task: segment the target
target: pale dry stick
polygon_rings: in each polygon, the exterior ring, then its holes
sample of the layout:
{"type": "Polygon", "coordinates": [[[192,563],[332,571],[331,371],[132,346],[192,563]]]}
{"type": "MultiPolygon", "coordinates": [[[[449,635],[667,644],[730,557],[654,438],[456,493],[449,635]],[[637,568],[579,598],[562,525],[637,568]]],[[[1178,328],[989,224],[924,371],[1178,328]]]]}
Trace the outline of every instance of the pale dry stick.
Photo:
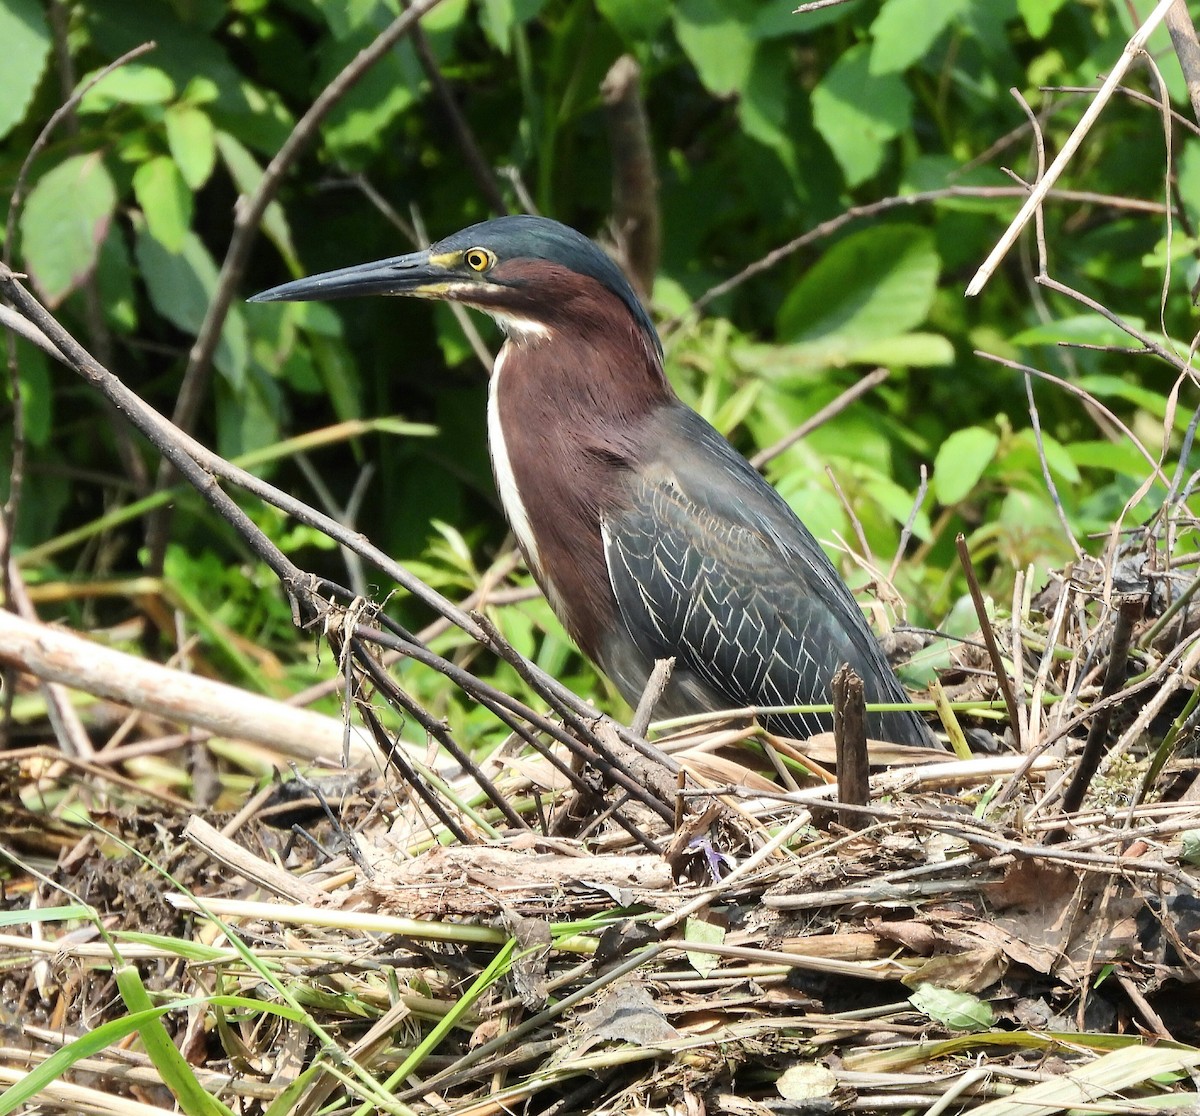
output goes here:
{"type": "MultiPolygon", "coordinates": [[[[0,609],[0,662],[42,678],[167,718],[201,726],[218,736],[249,741],[300,759],[336,761],[342,752],[342,722],[307,710],[296,709],[228,685],[170,669],[106,647],[65,630],[28,621],[0,609]]],[[[371,743],[363,738],[354,742],[356,760],[369,763],[377,756],[371,743]]]]}
{"type": "MultiPolygon", "coordinates": [[[[133,1100],[126,1096],[114,1096],[106,1090],[92,1088],[55,1079],[40,1089],[32,1101],[40,1111],[51,1104],[55,1110],[87,1113],[91,1116],[171,1116],[179,1110],[174,1106],[170,1109],[133,1100]]],[[[27,1065],[14,1068],[0,1067],[0,1086],[19,1084],[30,1073],[27,1065]]],[[[155,1085],[161,1090],[161,1077],[156,1077],[155,1085]]]]}
{"type": "MultiPolygon", "coordinates": [[[[1166,201],[1170,204],[1173,173],[1173,131],[1171,127],[1171,117],[1170,96],[1164,79],[1152,56],[1147,54],[1146,63],[1155,80],[1159,96],[1157,105],[1161,114],[1165,151],[1164,190],[1166,201]]],[[[1170,289],[1173,257],[1174,222],[1169,208],[1166,217],[1163,282],[1160,292],[1160,328],[1165,338],[1169,336],[1165,319],[1166,304],[1170,289]]]]}
{"type": "MultiPolygon", "coordinates": [[[[826,465],[825,471],[838,498],[851,523],[859,548],[859,552],[866,561],[871,569],[877,568],[874,556],[867,541],[862,523],[841,486],[831,466],[826,465]]],[[[849,550],[844,540],[839,537],[838,541],[844,550],[849,550]]]]}
{"type": "Polygon", "coordinates": [[[793,14],[798,15],[802,15],[850,2],[850,0],[808,0],[808,2],[800,4],[797,8],[793,9],[793,14]]]}
{"type": "Polygon", "coordinates": [[[885,579],[889,585],[893,584],[913,533],[916,521],[928,493],[929,479],[927,466],[923,461],[919,467],[919,483],[910,512],[902,527],[893,559],[885,579]]]}
{"type": "Polygon", "coordinates": [[[1016,745],[1021,751],[1020,720],[1011,680],[1007,673],[1001,651],[988,615],[985,600],[975,572],[965,536],[959,533],[955,540],[958,556],[968,583],[968,587],[984,641],[996,676],[997,685],[1003,698],[1016,745]]]}
{"type": "Polygon", "coordinates": [[[1061,175],[1091,129],[1134,60],[1143,54],[1146,41],[1162,20],[1175,0],[1161,0],[1130,39],[1116,63],[1066,142],[994,248],[967,286],[965,293],[969,298],[978,295],[1016,240],[1033,214],[1044,202],[1051,188],[1061,175]]]}
{"type": "Polygon", "coordinates": [[[654,711],[668,684],[675,664],[675,657],[656,660],[650,675],[647,680],[630,725],[631,730],[639,736],[646,736],[654,711]]]}
{"type": "Polygon", "coordinates": [[[1120,986],[1136,1009],[1140,1012],[1151,1034],[1158,1039],[1174,1042],[1174,1037],[1161,1018],[1154,1010],[1141,992],[1130,978],[1121,973],[1118,968],[1115,975],[1120,986]]]}
{"type": "MultiPolygon", "coordinates": [[[[1017,101],[1027,118],[1033,135],[1037,162],[1037,171],[1034,183],[1039,182],[1044,178],[1046,169],[1045,145],[1043,133],[1039,121],[1019,90],[1014,87],[1009,92],[1017,101]]],[[[1046,274],[1048,266],[1048,256],[1046,244],[1043,210],[1040,206],[1034,211],[1035,223],[1035,241],[1037,246],[1038,264],[1038,274],[1046,274]]],[[[1020,184],[1027,187],[1025,183],[1020,184]]]]}
{"type": "Polygon", "coordinates": [[[183,838],[209,859],[215,861],[247,881],[272,892],[287,901],[305,904],[320,902],[323,892],[308,880],[256,855],[219,831],[197,814],[192,814],[186,823],[183,838]]]}

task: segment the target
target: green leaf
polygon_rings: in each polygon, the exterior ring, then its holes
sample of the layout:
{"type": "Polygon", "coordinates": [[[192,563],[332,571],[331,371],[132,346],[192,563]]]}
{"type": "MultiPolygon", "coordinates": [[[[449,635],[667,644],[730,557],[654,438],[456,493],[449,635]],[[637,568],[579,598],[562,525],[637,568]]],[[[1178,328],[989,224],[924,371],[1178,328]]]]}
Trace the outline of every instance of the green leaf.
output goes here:
{"type": "Polygon", "coordinates": [[[510,52],[513,30],[537,15],[543,5],[543,0],[483,0],[481,22],[485,32],[496,47],[506,54],[510,52]]]}
{"type": "Polygon", "coordinates": [[[811,94],[814,125],[833,152],[850,186],[858,185],[873,175],[882,165],[888,142],[911,127],[912,97],[902,78],[893,74],[874,75],[870,71],[869,46],[862,44],[847,51],[830,69],[811,94]]]}
{"type": "Polygon", "coordinates": [[[114,222],[110,226],[108,235],[101,246],[95,274],[97,287],[106,320],[120,333],[129,334],[137,327],[137,300],[134,289],[132,263],[120,224],[114,222]]]}
{"type": "Polygon", "coordinates": [[[986,1030],[994,1024],[994,1014],[988,1004],[969,994],[956,992],[923,982],[909,999],[916,1008],[947,1027],[957,1030],[978,1031],[986,1030]]]}
{"type": "Polygon", "coordinates": [[[1031,36],[1036,39],[1043,39],[1050,30],[1055,14],[1066,4],[1067,0],[1017,0],[1017,8],[1031,36]]]}
{"type": "Polygon", "coordinates": [[[1200,830],[1194,829],[1185,831],[1180,836],[1180,860],[1184,863],[1195,866],[1200,866],[1200,830]]]}
{"type": "Polygon", "coordinates": [[[968,7],[972,0],[940,0],[935,4],[929,4],[927,0],[886,0],[870,28],[873,40],[870,61],[870,72],[874,75],[902,72],[923,56],[961,11],[968,7]]]}
{"type": "Polygon", "coordinates": [[[628,44],[637,44],[651,39],[668,19],[671,9],[669,0],[597,0],[596,5],[598,11],[628,44]]]}
{"type": "Polygon", "coordinates": [[[182,1110],[190,1116],[232,1116],[230,1109],[209,1093],[197,1080],[195,1073],[168,1034],[160,1018],[154,1014],[154,1006],[134,966],[124,966],[114,971],[114,977],[121,995],[131,1014],[140,1015],[145,1021],[137,1028],[144,1048],[164,1084],[171,1090],[182,1110]]]}
{"type": "Polygon", "coordinates": [[[98,153],[70,157],[44,175],[31,191],[20,221],[25,267],[43,299],[52,310],[90,275],[95,266],[101,244],[106,237],[117,199],[115,186],[98,153]]]}
{"type": "Polygon", "coordinates": [[[17,345],[17,356],[20,386],[24,411],[24,435],[30,445],[41,448],[49,444],[53,431],[54,399],[54,388],[45,354],[39,349],[20,339],[17,345]]]}
{"type": "Polygon", "coordinates": [[[144,105],[165,104],[175,97],[175,85],[167,74],[155,66],[133,62],[125,65],[103,77],[83,95],[79,108],[80,113],[106,113],[120,105],[144,105]]]}
{"type": "Polygon", "coordinates": [[[150,232],[169,252],[178,252],[190,227],[193,213],[193,200],[191,192],[175,162],[167,156],[158,156],[140,165],[133,175],[133,190],[145,217],[150,232]]]}
{"type": "Polygon", "coordinates": [[[925,321],[936,293],[939,262],[930,232],[914,226],[894,225],[859,231],[840,241],[811,268],[788,296],[779,313],[777,326],[780,337],[790,341],[835,337],[856,346],[880,339],[896,337],[925,321]]]}
{"type": "MultiPolygon", "coordinates": [[[[1112,398],[1124,399],[1162,420],[1166,414],[1166,397],[1159,391],[1125,379],[1117,375],[1103,374],[1094,374],[1080,377],[1075,381],[1079,387],[1101,399],[1112,398]]],[[[1184,409],[1176,409],[1176,425],[1181,429],[1185,427],[1190,417],[1184,409]]]]}
{"type": "MultiPolygon", "coordinates": [[[[222,157],[239,191],[245,195],[251,195],[256,191],[263,177],[263,172],[252,154],[233,136],[223,131],[216,134],[216,143],[222,157]]],[[[299,272],[300,265],[292,242],[290,230],[282,206],[273,200],[266,208],[262,221],[262,228],[279,252],[290,269],[299,272]]]]}
{"type": "Polygon", "coordinates": [[[999,437],[993,432],[977,426],[955,431],[942,444],[936,456],[932,481],[935,496],[943,506],[954,506],[969,495],[994,457],[999,443],[999,437]]]}
{"type": "MultiPolygon", "coordinates": [[[[1005,470],[1014,470],[1032,475],[1036,469],[1040,488],[1042,469],[1035,434],[1030,428],[1018,433],[1007,446],[1001,463],[1005,470]]],[[[1041,451],[1050,470],[1073,485],[1079,483],[1081,478],[1076,464],[1066,447],[1051,436],[1043,432],[1041,451]]]]}
{"type": "MultiPolygon", "coordinates": [[[[914,499],[913,494],[904,489],[888,477],[878,475],[864,482],[863,490],[868,495],[898,524],[905,524],[912,514],[914,499]]],[[[925,511],[919,510],[913,520],[912,527],[913,533],[919,540],[928,541],[932,536],[932,526],[925,511]]]]}
{"type": "MultiPolygon", "coordinates": [[[[685,921],[684,934],[685,941],[714,945],[724,944],[725,932],[719,925],[696,918],[690,917],[685,921]]],[[[707,977],[720,963],[721,958],[717,955],[706,951],[685,951],[688,961],[701,977],[707,977]]]]}
{"type": "Polygon", "coordinates": [[[954,348],[950,341],[941,335],[924,332],[913,332],[899,336],[872,341],[854,348],[847,359],[857,363],[891,366],[926,367],[951,365],[954,360],[954,348]]]}
{"type": "Polygon", "coordinates": [[[753,70],[756,43],[750,29],[754,5],[720,0],[683,0],[675,8],[675,30],[680,45],[694,66],[701,81],[708,90],[718,96],[727,96],[744,90],[753,70]]]}
{"type": "Polygon", "coordinates": [[[366,71],[345,96],[339,99],[322,130],[325,143],[339,156],[361,162],[365,155],[386,148],[389,125],[416,102],[424,77],[411,43],[403,41],[378,63],[366,71]]]}
{"type": "MultiPolygon", "coordinates": [[[[1020,331],[1011,338],[1012,343],[1027,346],[1063,343],[1061,342],[1101,345],[1125,346],[1131,343],[1131,336],[1100,314],[1090,313],[1065,317],[1020,331]]],[[[1126,319],[1135,328],[1141,330],[1145,328],[1145,320],[1126,314],[1126,319]]]]}
{"type": "Polygon", "coordinates": [[[1106,440],[1071,442],[1066,448],[1072,461],[1079,467],[1105,469],[1140,481],[1149,473],[1151,466],[1137,449],[1127,442],[1114,443],[1106,440]]]}
{"type": "Polygon", "coordinates": [[[0,68],[0,140],[9,133],[24,117],[39,84],[50,49],[51,41],[44,14],[44,5],[36,0],[6,0],[0,7],[0,40],[4,45],[4,61],[0,68]]]}
{"type": "MultiPolygon", "coordinates": [[[[170,253],[143,225],[138,229],[135,250],[137,259],[151,301],[158,313],[185,332],[195,336],[199,330],[215,291],[218,274],[217,266],[198,236],[190,230],[185,236],[180,253],[170,253]]],[[[214,357],[215,364],[236,390],[244,380],[247,358],[247,338],[245,324],[239,307],[230,307],[214,357]]]]}
{"type": "Polygon", "coordinates": [[[215,129],[210,117],[202,110],[186,104],[177,104],[169,107],[164,114],[164,122],[169,150],[188,186],[193,190],[198,190],[206,183],[214,168],[216,156],[215,129]]]}

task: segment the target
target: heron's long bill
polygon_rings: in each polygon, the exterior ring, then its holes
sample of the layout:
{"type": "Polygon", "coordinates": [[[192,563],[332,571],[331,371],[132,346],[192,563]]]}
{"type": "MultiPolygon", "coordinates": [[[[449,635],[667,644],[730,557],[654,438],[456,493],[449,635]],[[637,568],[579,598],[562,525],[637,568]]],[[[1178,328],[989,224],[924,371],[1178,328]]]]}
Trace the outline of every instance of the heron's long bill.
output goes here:
{"type": "Polygon", "coordinates": [[[321,301],[345,297],[369,295],[402,295],[436,297],[444,292],[450,278],[443,263],[426,250],[373,262],[354,265],[285,283],[254,295],[248,302],[321,301]]]}

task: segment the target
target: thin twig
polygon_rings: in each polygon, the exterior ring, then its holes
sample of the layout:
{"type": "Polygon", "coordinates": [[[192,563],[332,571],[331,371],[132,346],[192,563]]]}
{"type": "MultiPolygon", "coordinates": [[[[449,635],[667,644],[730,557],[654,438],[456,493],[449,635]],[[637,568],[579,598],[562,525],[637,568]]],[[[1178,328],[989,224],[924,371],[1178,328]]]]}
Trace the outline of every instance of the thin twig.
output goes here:
{"type": "MultiPolygon", "coordinates": [[[[750,279],[769,270],[790,256],[811,244],[832,235],[848,224],[900,208],[909,208],[933,202],[963,198],[993,199],[1027,197],[1030,191],[1024,187],[979,187],[953,186],[891,197],[867,204],[851,207],[773,250],[744,268],[740,272],[705,291],[692,305],[691,313],[696,314],[714,300],[742,285],[750,279]]],[[[1162,203],[1085,191],[1062,191],[1049,191],[1048,196],[1055,200],[1105,206],[1142,212],[1162,213],[1162,203]]],[[[663,330],[670,330],[682,322],[681,318],[664,323],[663,330]]]]}
{"type": "Polygon", "coordinates": [[[829,420],[842,412],[855,401],[881,384],[890,376],[890,369],[879,367],[867,373],[823,407],[775,443],[757,452],[749,461],[754,467],[761,470],[763,466],[829,420]]]}
{"type": "Polygon", "coordinates": [[[1064,532],[1064,536],[1074,552],[1076,560],[1081,560],[1084,552],[1076,540],[1064,508],[1046,456],[1039,412],[1032,386],[1032,377],[1025,373],[1024,383],[1033,433],[1045,484],[1064,532]]]}
{"type": "Polygon", "coordinates": [[[987,612],[986,603],[976,575],[964,535],[960,533],[956,538],[956,547],[983,636],[996,676],[997,685],[1003,697],[1017,749],[1021,750],[1019,713],[1016,701],[994,630],[987,612]]]}
{"type": "MultiPolygon", "coordinates": [[[[508,213],[509,209],[492,169],[485,157],[448,83],[442,73],[428,39],[420,25],[413,28],[412,39],[421,67],[430,81],[434,93],[448,122],[451,132],[467,167],[483,199],[494,214],[501,215],[508,213]]],[[[404,7],[409,8],[409,0],[404,0],[404,7]]]]}

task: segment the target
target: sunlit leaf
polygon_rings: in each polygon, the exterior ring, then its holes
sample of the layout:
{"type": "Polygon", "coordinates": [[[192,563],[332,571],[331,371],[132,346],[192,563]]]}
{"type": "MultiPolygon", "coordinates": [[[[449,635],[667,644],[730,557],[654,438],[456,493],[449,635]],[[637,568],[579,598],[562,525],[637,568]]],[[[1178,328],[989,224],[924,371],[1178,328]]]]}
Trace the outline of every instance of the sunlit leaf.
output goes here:
{"type": "Polygon", "coordinates": [[[139,166],[133,177],[134,192],[145,217],[149,231],[170,252],[180,251],[191,223],[193,206],[191,191],[173,160],[165,156],[158,156],[139,166]]]}
{"type": "Polygon", "coordinates": [[[683,0],[675,6],[675,30],[680,44],[695,68],[704,86],[712,93],[723,96],[738,92],[746,86],[752,72],[756,45],[746,18],[749,9],[746,4],[719,0],[683,0]]]}
{"type": "Polygon", "coordinates": [[[791,292],[779,312],[778,331],[783,338],[794,341],[835,336],[856,345],[901,334],[925,321],[935,295],[939,264],[931,235],[925,230],[905,224],[866,230],[848,236],[826,253],[791,292]]]}
{"type": "Polygon", "coordinates": [[[872,41],[869,71],[874,75],[901,72],[924,56],[936,40],[954,21],[956,16],[970,5],[971,0],[943,0],[931,5],[925,0],[885,0],[879,14],[870,26],[872,41]]]}
{"type": "MultiPolygon", "coordinates": [[[[240,192],[246,195],[252,195],[258,188],[263,176],[263,171],[251,153],[231,135],[223,131],[216,134],[216,143],[222,157],[240,192]]],[[[263,229],[279,251],[290,268],[296,270],[299,266],[286,217],[281,205],[273,200],[266,208],[262,221],[263,229]]]]}
{"type": "Polygon", "coordinates": [[[942,443],[936,456],[932,481],[934,494],[940,503],[946,506],[954,506],[970,494],[995,456],[999,441],[997,434],[981,427],[969,427],[954,432],[942,443]]]}
{"type": "Polygon", "coordinates": [[[117,200],[116,189],[99,153],[71,156],[42,176],[30,193],[20,221],[25,266],[39,292],[50,307],[54,308],[90,275],[96,264],[100,246],[107,234],[117,200]]]}
{"type": "Polygon", "coordinates": [[[871,74],[870,69],[870,47],[864,44],[848,51],[831,67],[811,94],[814,125],[829,146],[842,169],[848,184],[854,186],[873,176],[882,165],[888,143],[911,126],[912,96],[903,80],[896,74],[871,74]]]}
{"type": "Polygon", "coordinates": [[[1044,39],[1052,26],[1055,15],[1069,0],[1017,0],[1017,9],[1024,21],[1027,29],[1034,39],[1044,39]]]}
{"type": "Polygon", "coordinates": [[[120,105],[149,105],[166,103],[175,96],[175,86],[167,74],[155,66],[136,62],[131,62],[107,74],[85,93],[80,103],[79,111],[83,113],[96,113],[107,112],[120,105]]]}
{"type": "Polygon", "coordinates": [[[187,104],[171,105],[163,115],[169,149],[187,185],[197,191],[206,183],[214,168],[216,156],[215,129],[208,114],[197,108],[187,104]]]}
{"type": "Polygon", "coordinates": [[[3,62],[0,66],[0,139],[23,119],[39,83],[50,49],[50,34],[45,22],[44,5],[35,0],[6,0],[0,7],[0,41],[3,45],[3,62]]]}

